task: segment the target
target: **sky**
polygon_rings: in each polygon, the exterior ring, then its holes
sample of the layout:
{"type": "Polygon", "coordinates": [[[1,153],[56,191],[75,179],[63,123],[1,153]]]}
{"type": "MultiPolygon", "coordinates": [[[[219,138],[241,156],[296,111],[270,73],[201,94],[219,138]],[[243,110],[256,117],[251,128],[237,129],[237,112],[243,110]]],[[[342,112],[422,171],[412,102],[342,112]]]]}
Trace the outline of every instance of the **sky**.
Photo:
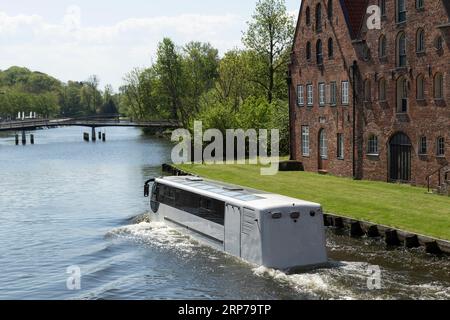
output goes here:
{"type": "MultiPolygon", "coordinates": [[[[191,41],[210,42],[222,54],[228,50],[241,46],[242,31],[246,29],[246,22],[250,19],[257,1],[253,0],[230,0],[224,1],[208,0],[73,0],[0,0],[0,71],[15,65],[47,73],[63,81],[74,80],[83,81],[93,74],[99,75],[102,87],[110,83],[116,91],[123,82],[123,76],[135,67],[147,67],[154,61],[158,42],[165,37],[171,37],[179,46],[191,41]]],[[[287,11],[296,16],[300,7],[301,0],[286,0],[287,11]]]]}

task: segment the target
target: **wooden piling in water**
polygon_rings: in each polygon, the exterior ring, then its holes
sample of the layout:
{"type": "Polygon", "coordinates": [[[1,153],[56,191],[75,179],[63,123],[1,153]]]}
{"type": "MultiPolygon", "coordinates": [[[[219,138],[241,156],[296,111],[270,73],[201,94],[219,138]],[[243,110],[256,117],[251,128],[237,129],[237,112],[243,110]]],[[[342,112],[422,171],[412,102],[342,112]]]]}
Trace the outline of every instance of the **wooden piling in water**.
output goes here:
{"type": "Polygon", "coordinates": [[[92,141],[95,142],[96,140],[96,131],[94,126],[92,129],[92,141]]]}
{"type": "Polygon", "coordinates": [[[350,236],[356,238],[362,237],[364,234],[364,232],[361,226],[361,224],[357,221],[353,221],[355,222],[351,222],[350,227],[350,236]]]}
{"type": "Polygon", "coordinates": [[[400,245],[400,241],[396,230],[386,230],[385,233],[385,241],[388,246],[398,246],[400,245]]]}
{"type": "Polygon", "coordinates": [[[98,139],[101,140],[102,138],[102,134],[100,130],[98,134],[98,139]]]}
{"type": "Polygon", "coordinates": [[[371,238],[375,238],[380,237],[380,233],[377,226],[375,225],[371,225],[373,226],[369,226],[366,231],[367,236],[371,238]]]}
{"type": "Polygon", "coordinates": [[[89,142],[89,133],[84,133],[83,136],[84,141],[89,142]]]}
{"type": "Polygon", "coordinates": [[[102,141],[105,142],[106,140],[106,135],[104,132],[102,135],[102,141]]]}
{"type": "Polygon", "coordinates": [[[437,242],[435,241],[431,241],[433,242],[426,242],[425,245],[425,249],[427,253],[432,254],[438,254],[436,255],[442,254],[442,252],[437,242]]]}
{"type": "Polygon", "coordinates": [[[15,144],[18,145],[19,145],[19,136],[17,133],[15,136],[15,144]]]}
{"type": "Polygon", "coordinates": [[[412,248],[416,248],[420,247],[420,245],[419,240],[417,235],[407,235],[405,238],[404,243],[406,248],[410,249],[412,248]]]}
{"type": "Polygon", "coordinates": [[[333,226],[336,228],[341,229],[345,227],[344,224],[344,222],[342,218],[338,217],[334,217],[333,220],[333,226]]]}
{"type": "Polygon", "coordinates": [[[24,130],[22,132],[22,144],[25,145],[26,145],[26,134],[24,130]]]}
{"type": "Polygon", "coordinates": [[[30,142],[33,146],[34,144],[34,134],[30,134],[30,142]]]}

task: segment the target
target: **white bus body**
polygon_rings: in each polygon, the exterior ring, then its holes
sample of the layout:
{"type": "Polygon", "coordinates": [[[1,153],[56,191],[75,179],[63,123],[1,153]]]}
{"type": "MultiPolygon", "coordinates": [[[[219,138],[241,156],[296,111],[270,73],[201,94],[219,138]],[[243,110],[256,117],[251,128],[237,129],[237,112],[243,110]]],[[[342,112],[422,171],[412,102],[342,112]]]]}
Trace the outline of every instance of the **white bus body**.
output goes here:
{"type": "MultiPolygon", "coordinates": [[[[325,231],[321,206],[317,204],[283,196],[221,183],[194,177],[166,177],[155,179],[151,192],[151,212],[158,221],[163,221],[203,243],[254,264],[276,269],[289,270],[323,265],[327,263],[325,231]]],[[[150,191],[147,182],[147,197],[150,191]]]]}

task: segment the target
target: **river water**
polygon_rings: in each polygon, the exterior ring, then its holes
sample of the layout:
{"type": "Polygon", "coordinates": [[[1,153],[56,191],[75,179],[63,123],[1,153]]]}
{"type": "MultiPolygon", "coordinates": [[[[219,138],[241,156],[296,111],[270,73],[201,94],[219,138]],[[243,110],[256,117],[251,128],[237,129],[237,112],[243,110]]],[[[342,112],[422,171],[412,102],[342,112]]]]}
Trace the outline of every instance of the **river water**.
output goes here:
{"type": "Polygon", "coordinates": [[[82,141],[83,128],[61,128],[35,131],[36,145],[15,146],[13,134],[0,133],[0,299],[450,299],[450,258],[427,256],[422,250],[410,251],[399,249],[386,251],[382,243],[367,239],[351,239],[332,230],[327,231],[330,267],[293,275],[287,275],[279,271],[253,266],[199,244],[162,224],[151,222],[136,224],[132,219],[148,212],[148,202],[142,195],[143,182],[150,176],[160,175],[161,164],[169,161],[171,146],[166,140],[143,136],[140,130],[131,128],[110,128],[106,130],[107,142],[87,143],[82,141]],[[67,269],[74,265],[81,271],[80,290],[68,290],[66,284],[68,278],[67,269]],[[370,276],[371,266],[379,266],[381,273],[381,289],[369,290],[370,276]]]}

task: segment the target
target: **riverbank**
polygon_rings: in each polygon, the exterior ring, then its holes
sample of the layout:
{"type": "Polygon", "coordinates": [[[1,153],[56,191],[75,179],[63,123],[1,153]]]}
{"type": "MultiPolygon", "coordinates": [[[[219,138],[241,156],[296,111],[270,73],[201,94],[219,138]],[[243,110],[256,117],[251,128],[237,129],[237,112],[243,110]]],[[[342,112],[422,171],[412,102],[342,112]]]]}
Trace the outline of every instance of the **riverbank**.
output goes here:
{"type": "Polygon", "coordinates": [[[361,221],[365,221],[432,237],[445,240],[450,240],[450,198],[429,194],[425,188],[371,181],[355,181],[351,179],[332,176],[326,176],[305,172],[280,172],[275,176],[260,176],[260,166],[252,165],[180,165],[180,169],[203,177],[271,192],[319,203],[323,206],[325,212],[361,221]]]}

